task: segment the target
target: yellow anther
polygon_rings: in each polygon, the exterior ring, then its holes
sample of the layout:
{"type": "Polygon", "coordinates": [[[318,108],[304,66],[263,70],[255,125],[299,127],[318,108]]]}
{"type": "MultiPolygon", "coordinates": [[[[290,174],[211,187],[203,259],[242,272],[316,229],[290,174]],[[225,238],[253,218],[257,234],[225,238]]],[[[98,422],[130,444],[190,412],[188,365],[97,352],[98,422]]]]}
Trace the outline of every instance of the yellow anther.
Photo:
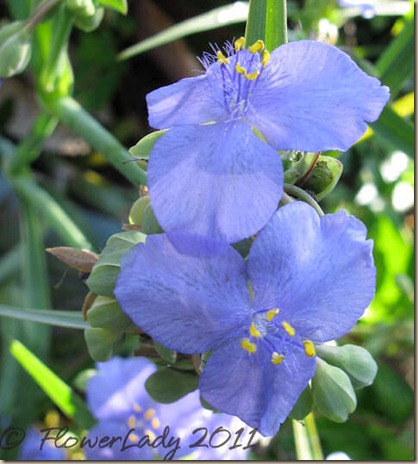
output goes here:
{"type": "Polygon", "coordinates": [[[244,76],[245,78],[251,81],[256,79],[259,75],[261,73],[257,70],[258,71],[255,71],[251,73],[247,74],[247,72],[244,76]]]}
{"type": "Polygon", "coordinates": [[[136,424],[136,417],[133,415],[131,415],[128,419],[128,424],[129,428],[135,428],[136,424]]]}
{"type": "Polygon", "coordinates": [[[154,417],[151,421],[151,425],[154,429],[158,429],[160,426],[160,422],[158,418],[156,417],[154,417]]]}
{"type": "Polygon", "coordinates": [[[144,432],[144,434],[148,436],[150,440],[150,441],[154,441],[156,438],[156,436],[153,431],[152,431],[148,429],[147,428],[144,432]]]}
{"type": "Polygon", "coordinates": [[[259,52],[263,50],[265,46],[263,41],[261,40],[257,40],[254,44],[249,47],[249,51],[254,54],[259,52]]]}
{"type": "Polygon", "coordinates": [[[252,343],[248,338],[244,338],[241,342],[240,344],[241,348],[242,348],[251,354],[255,352],[256,351],[256,347],[255,343],[252,343]]]}
{"type": "Polygon", "coordinates": [[[315,355],[315,348],[313,342],[312,342],[308,340],[303,341],[303,342],[305,349],[305,353],[310,357],[316,356],[315,355]]]}
{"type": "Polygon", "coordinates": [[[238,63],[237,63],[235,67],[236,72],[242,75],[246,75],[246,69],[243,67],[238,63]]]}
{"type": "Polygon", "coordinates": [[[270,59],[270,53],[266,50],[263,51],[263,56],[261,61],[261,65],[264,66],[266,66],[270,59]]]}
{"type": "Polygon", "coordinates": [[[142,411],[142,408],[136,403],[134,403],[133,407],[134,411],[138,413],[142,411]]]}
{"type": "Polygon", "coordinates": [[[228,58],[226,57],[225,56],[221,51],[217,51],[217,58],[218,58],[217,62],[220,64],[229,64],[230,62],[228,58]]]}
{"type": "Polygon", "coordinates": [[[287,322],[283,321],[282,324],[282,325],[284,329],[289,335],[293,337],[295,334],[295,329],[287,322]]]}
{"type": "Polygon", "coordinates": [[[157,412],[153,409],[151,408],[149,409],[145,412],[144,417],[146,420],[150,420],[155,414],[157,412]]]}
{"type": "Polygon", "coordinates": [[[253,321],[252,323],[249,330],[250,333],[253,337],[258,338],[262,337],[261,333],[259,331],[253,321]]]}
{"type": "Polygon", "coordinates": [[[243,37],[238,38],[240,39],[235,40],[234,44],[235,52],[237,52],[241,50],[245,44],[245,38],[243,37]]]}
{"type": "Polygon", "coordinates": [[[139,441],[139,436],[137,434],[133,433],[131,433],[128,438],[130,442],[134,443],[138,443],[139,441]]]}
{"type": "Polygon", "coordinates": [[[279,314],[279,310],[278,308],[274,308],[270,310],[269,310],[266,315],[266,320],[269,322],[277,315],[279,314]]]}
{"type": "Polygon", "coordinates": [[[273,352],[272,355],[271,360],[272,364],[277,365],[281,363],[285,358],[284,355],[281,355],[276,352],[273,352]]]}

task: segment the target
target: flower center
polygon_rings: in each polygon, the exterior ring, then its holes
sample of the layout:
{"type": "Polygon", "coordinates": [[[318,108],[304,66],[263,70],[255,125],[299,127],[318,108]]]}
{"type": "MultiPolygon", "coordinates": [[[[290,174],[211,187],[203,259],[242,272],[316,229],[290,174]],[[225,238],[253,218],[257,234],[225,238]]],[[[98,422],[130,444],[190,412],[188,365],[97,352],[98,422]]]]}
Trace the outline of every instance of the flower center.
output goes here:
{"type": "MultiPolygon", "coordinates": [[[[151,408],[147,409],[144,413],[142,408],[136,403],[133,406],[133,413],[129,417],[127,422],[129,429],[134,429],[143,431],[144,435],[147,435],[152,442],[156,437],[155,431],[159,429],[161,424],[156,414],[155,409],[151,408]]],[[[131,432],[129,436],[129,440],[134,443],[138,443],[139,437],[134,433],[136,432],[131,432]]]]}
{"type": "Polygon", "coordinates": [[[245,116],[251,96],[259,81],[262,71],[269,61],[270,55],[266,49],[262,40],[257,41],[247,49],[243,49],[246,40],[242,37],[234,42],[234,50],[230,50],[226,55],[219,50],[216,53],[218,63],[221,70],[223,98],[226,111],[232,119],[237,119],[245,116]]]}
{"type": "Polygon", "coordinates": [[[285,355],[282,350],[286,345],[291,344],[294,348],[303,350],[307,356],[311,357],[315,356],[315,350],[313,342],[309,340],[303,340],[298,336],[294,327],[289,322],[282,320],[281,323],[277,323],[277,317],[280,311],[277,307],[269,310],[258,313],[256,317],[252,322],[248,330],[248,337],[244,337],[240,343],[241,348],[246,351],[251,355],[257,351],[258,344],[262,342],[270,354],[270,360],[273,365],[280,365],[285,359],[285,355]]]}

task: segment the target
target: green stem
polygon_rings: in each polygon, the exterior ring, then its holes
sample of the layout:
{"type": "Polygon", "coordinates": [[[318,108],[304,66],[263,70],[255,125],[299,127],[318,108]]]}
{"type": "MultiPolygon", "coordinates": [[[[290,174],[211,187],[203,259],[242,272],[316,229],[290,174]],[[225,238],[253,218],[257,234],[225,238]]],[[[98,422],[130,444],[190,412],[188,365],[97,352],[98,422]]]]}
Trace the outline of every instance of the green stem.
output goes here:
{"type": "Polygon", "coordinates": [[[112,135],[98,122],[89,114],[71,97],[64,97],[56,99],[52,99],[45,98],[43,102],[50,113],[57,117],[98,151],[121,173],[136,186],[141,185],[146,185],[146,173],[137,165],[132,156],[119,142],[116,138],[112,135]]]}
{"type": "Polygon", "coordinates": [[[27,21],[26,27],[32,29],[41,21],[42,21],[46,14],[54,7],[60,2],[63,0],[46,0],[45,2],[41,3],[35,11],[34,13],[27,21]]]}
{"type": "Polygon", "coordinates": [[[307,203],[314,208],[317,212],[320,217],[324,216],[324,213],[321,208],[315,200],[305,191],[298,187],[294,185],[284,183],[284,192],[292,197],[299,199],[307,203]]]}
{"type": "Polygon", "coordinates": [[[311,413],[302,421],[292,421],[295,443],[297,460],[324,460],[323,455],[314,419],[313,413],[311,413]]]}

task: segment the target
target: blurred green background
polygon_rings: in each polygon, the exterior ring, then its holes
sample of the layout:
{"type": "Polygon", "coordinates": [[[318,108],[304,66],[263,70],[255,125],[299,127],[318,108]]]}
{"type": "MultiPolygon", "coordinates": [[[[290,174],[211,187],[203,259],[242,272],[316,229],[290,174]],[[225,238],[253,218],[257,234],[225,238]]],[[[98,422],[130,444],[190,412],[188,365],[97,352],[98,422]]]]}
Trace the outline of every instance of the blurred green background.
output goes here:
{"type": "MultiPolygon", "coordinates": [[[[412,460],[414,456],[414,329],[413,321],[414,281],[414,174],[414,97],[414,53],[413,3],[407,0],[366,2],[374,5],[373,15],[362,16],[361,7],[340,8],[337,1],[313,0],[288,1],[289,40],[316,38],[339,46],[369,73],[378,77],[391,88],[391,100],[381,118],[349,152],[337,155],[345,166],[342,179],[333,192],[320,203],[326,213],[344,208],[364,222],[375,244],[374,253],[378,275],[376,297],[360,322],[344,341],[359,344],[369,350],[378,362],[379,369],[375,383],[358,393],[358,407],[347,423],[335,424],[317,415],[317,424],[324,454],[342,450],[355,460],[412,460]]],[[[108,9],[100,27],[91,33],[73,30],[69,49],[74,75],[74,98],[128,148],[152,130],[147,122],[145,95],[151,90],[200,72],[201,68],[196,56],[209,49],[209,43],[221,43],[243,35],[248,3],[220,0],[131,0],[126,17],[108,9]],[[145,42],[126,59],[118,60],[118,54],[137,43],[154,36],[165,44],[152,49],[153,42],[145,42]],[[168,29],[214,9],[214,14],[168,29]]],[[[5,171],[0,174],[0,306],[53,308],[80,311],[87,291],[81,275],[42,251],[45,247],[68,245],[42,212],[42,204],[35,210],[18,198],[15,186],[5,171]],[[45,279],[37,273],[29,256],[46,259],[45,279]]],[[[109,236],[121,230],[127,219],[131,204],[138,198],[138,191],[77,133],[60,124],[31,165],[31,176],[69,215],[96,251],[100,252],[109,236]]],[[[81,331],[29,323],[0,316],[2,344],[0,375],[0,431],[11,423],[25,425],[43,421],[53,405],[9,354],[6,344],[10,337],[18,338],[44,359],[70,385],[82,370],[93,366],[81,331]]],[[[25,139],[39,110],[33,76],[29,68],[25,73],[3,81],[0,91],[0,156],[4,162],[10,143],[17,144],[25,139]]],[[[255,459],[288,460],[296,458],[290,421],[274,439],[259,446],[255,453],[255,459]]],[[[0,24],[27,16],[31,0],[2,0],[0,4],[0,24]]]]}

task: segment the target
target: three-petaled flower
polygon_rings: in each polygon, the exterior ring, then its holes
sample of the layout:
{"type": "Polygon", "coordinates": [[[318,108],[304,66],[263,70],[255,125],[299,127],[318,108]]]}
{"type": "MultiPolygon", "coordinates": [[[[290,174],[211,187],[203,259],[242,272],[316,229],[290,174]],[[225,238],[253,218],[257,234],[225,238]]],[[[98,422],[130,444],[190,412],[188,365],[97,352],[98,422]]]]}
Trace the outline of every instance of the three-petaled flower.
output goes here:
{"type": "Polygon", "coordinates": [[[87,402],[98,422],[88,433],[89,444],[84,449],[88,460],[127,460],[176,459],[186,456],[192,456],[197,460],[239,460],[246,459],[249,450],[242,445],[231,449],[228,444],[214,447],[203,444],[197,447],[189,447],[197,441],[202,434],[192,432],[200,427],[204,427],[211,434],[221,427],[232,435],[242,429],[241,436],[246,441],[251,430],[237,418],[224,414],[219,414],[203,408],[197,391],[191,393],[171,404],[161,404],[153,400],[145,389],[145,383],[148,377],[156,371],[156,366],[145,358],[132,358],[126,359],[115,357],[108,361],[97,365],[98,373],[90,379],[87,388],[87,402]]]}
{"type": "Polygon", "coordinates": [[[266,436],[275,434],[315,372],[315,345],[340,337],[352,328],[372,299],[375,286],[375,269],[372,256],[372,242],[366,239],[366,229],[360,221],[342,211],[319,218],[313,208],[302,202],[294,202],[281,208],[255,239],[246,262],[236,250],[228,244],[199,236],[179,233],[149,236],[146,243],[137,246],[124,257],[115,293],[122,308],[138,326],[168,348],[189,354],[211,352],[199,380],[199,389],[204,399],[221,411],[237,416],[266,436]]]}
{"type": "Polygon", "coordinates": [[[231,244],[258,232],[274,214],[283,191],[283,169],[278,150],[300,150],[313,152],[333,149],[346,151],[366,130],[366,123],[376,120],[389,96],[388,87],[382,87],[377,79],[368,76],[344,53],[332,46],[314,41],[299,41],[280,46],[270,54],[260,40],[246,49],[242,38],[213,55],[206,53],[201,60],[207,72],[197,77],[189,78],[151,92],[147,97],[150,125],[157,129],[172,128],[158,140],[151,154],[148,169],[148,181],[151,203],[160,224],[166,232],[186,231],[225,240],[231,244]]]}

